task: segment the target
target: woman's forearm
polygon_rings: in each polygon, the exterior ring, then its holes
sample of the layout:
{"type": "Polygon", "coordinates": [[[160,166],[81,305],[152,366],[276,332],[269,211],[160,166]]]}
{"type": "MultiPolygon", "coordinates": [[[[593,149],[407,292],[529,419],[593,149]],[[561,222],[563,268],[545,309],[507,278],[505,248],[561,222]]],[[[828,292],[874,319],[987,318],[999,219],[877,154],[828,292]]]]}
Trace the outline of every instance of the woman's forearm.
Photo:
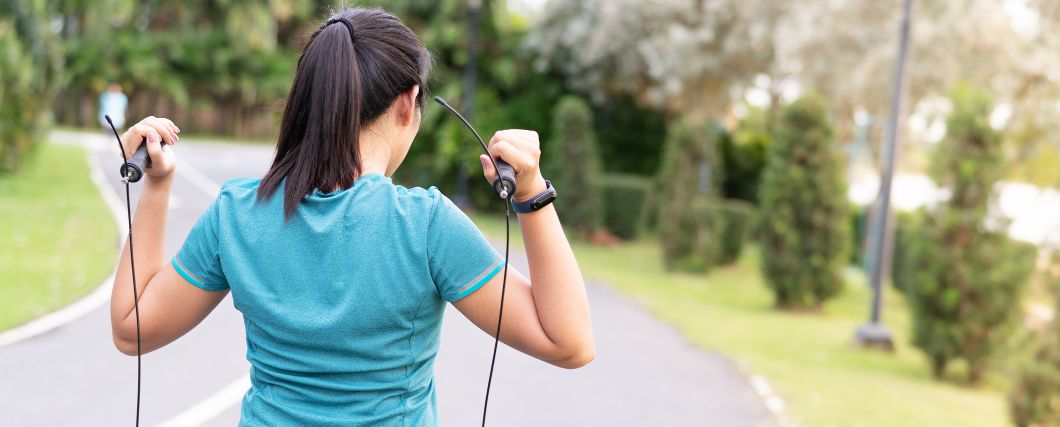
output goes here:
{"type": "Polygon", "coordinates": [[[567,240],[554,207],[550,205],[538,211],[518,215],[528,259],[532,293],[542,328],[551,341],[558,347],[568,350],[572,359],[591,359],[595,352],[593,341],[590,315],[585,285],[573,252],[567,240]]]}
{"type": "MultiPolygon", "coordinates": [[[[133,221],[132,228],[137,288],[141,299],[150,280],[164,264],[164,242],[169,200],[172,184],[172,175],[164,179],[145,179],[133,221]]],[[[116,338],[128,339],[131,334],[134,339],[135,330],[129,331],[123,329],[124,320],[130,316],[134,309],[131,268],[129,254],[130,247],[127,239],[119,260],[112,291],[111,306],[112,327],[116,338]]]]}

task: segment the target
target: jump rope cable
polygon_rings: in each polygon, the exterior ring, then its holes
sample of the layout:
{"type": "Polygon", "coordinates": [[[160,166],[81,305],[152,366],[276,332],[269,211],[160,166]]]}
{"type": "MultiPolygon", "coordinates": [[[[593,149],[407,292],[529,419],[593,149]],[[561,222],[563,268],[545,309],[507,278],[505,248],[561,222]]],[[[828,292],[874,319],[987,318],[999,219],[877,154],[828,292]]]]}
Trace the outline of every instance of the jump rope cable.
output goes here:
{"type": "Polygon", "coordinates": [[[495,340],[492,353],[490,368],[483,408],[482,421],[482,427],[485,427],[489,395],[496,359],[500,335],[504,304],[504,298],[506,287],[508,264],[510,245],[510,207],[511,195],[506,199],[505,220],[505,251],[501,295],[499,307],[497,325],[494,336],[495,340]]]}
{"type": "Polygon", "coordinates": [[[443,99],[435,95],[434,100],[455,116],[470,130],[477,140],[493,166],[495,174],[493,185],[494,189],[505,202],[505,246],[504,265],[502,275],[502,286],[498,314],[497,325],[494,336],[494,342],[486,391],[483,406],[481,427],[486,427],[486,421],[489,397],[499,344],[503,314],[509,260],[510,242],[510,212],[512,199],[515,187],[514,170],[511,166],[502,160],[499,168],[498,161],[488,152],[488,147],[478,132],[465,117],[443,99]],[[509,188],[504,188],[503,182],[506,178],[510,184],[509,188]],[[497,184],[500,180],[503,184],[497,184]]]}
{"type": "MultiPolygon", "coordinates": [[[[140,423],[141,379],[142,378],[140,317],[138,305],[138,291],[136,282],[134,250],[133,246],[132,227],[131,198],[128,177],[123,177],[122,181],[124,185],[127,205],[128,233],[129,252],[134,302],[134,308],[136,327],[137,355],[137,381],[135,425],[138,427],[140,423]]],[[[114,134],[117,139],[123,163],[128,163],[128,159],[125,153],[122,141],[109,117],[107,119],[114,134]]]]}

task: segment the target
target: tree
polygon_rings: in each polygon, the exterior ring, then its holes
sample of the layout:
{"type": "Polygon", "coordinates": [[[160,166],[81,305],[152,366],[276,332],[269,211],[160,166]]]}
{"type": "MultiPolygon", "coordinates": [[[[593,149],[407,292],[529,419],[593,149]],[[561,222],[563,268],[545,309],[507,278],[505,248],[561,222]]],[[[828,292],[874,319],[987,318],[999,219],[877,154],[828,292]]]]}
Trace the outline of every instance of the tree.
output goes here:
{"type": "MultiPolygon", "coordinates": [[[[947,89],[962,81],[988,89],[1000,104],[1011,108],[1011,118],[1005,126],[1006,132],[1017,149],[1013,154],[1020,160],[1036,160],[1036,152],[1055,150],[1060,146],[1060,108],[1054,101],[1060,94],[1060,56],[1053,54],[1060,49],[1060,7],[1052,0],[1007,1],[993,0],[955,0],[942,2],[916,2],[912,18],[911,59],[907,80],[909,113],[919,115],[927,125],[945,121],[947,89]]],[[[886,78],[895,60],[900,1],[846,2],[806,0],[791,8],[779,3],[774,13],[778,23],[769,44],[775,52],[770,77],[774,86],[791,82],[820,91],[829,99],[836,114],[838,140],[845,141],[854,135],[854,113],[863,112],[876,117],[887,115],[891,81],[886,78]]],[[[918,142],[924,135],[911,132],[903,140],[918,142]]]]}
{"type": "Polygon", "coordinates": [[[600,156],[592,126],[592,113],[587,103],[581,99],[573,96],[568,96],[561,99],[554,112],[552,144],[546,158],[548,162],[549,175],[557,188],[562,189],[564,196],[564,203],[557,205],[557,211],[567,225],[573,228],[583,237],[588,237],[600,227],[604,212],[602,195],[600,189],[600,156]]]}
{"type": "Polygon", "coordinates": [[[276,125],[274,106],[287,92],[305,33],[316,28],[316,14],[323,13],[330,2],[306,0],[254,0],[211,2],[141,2],[129,0],[113,0],[105,7],[82,0],[57,1],[67,67],[64,73],[68,82],[62,98],[70,100],[57,106],[57,116],[67,124],[95,124],[95,99],[109,82],[121,83],[130,96],[130,115],[166,115],[181,123],[185,130],[245,136],[271,135],[276,125]]]}
{"type": "Polygon", "coordinates": [[[56,42],[48,27],[48,17],[47,2],[35,0],[19,0],[0,3],[0,174],[17,170],[35,144],[43,138],[45,127],[50,117],[50,109],[59,81],[59,71],[61,67],[61,56],[56,42]]]}
{"type": "Polygon", "coordinates": [[[671,0],[647,2],[636,0],[553,0],[547,4],[540,24],[527,41],[537,54],[538,70],[554,67],[566,76],[574,87],[600,98],[606,94],[626,94],[635,96],[645,104],[682,113],[703,121],[720,116],[729,103],[730,89],[743,83],[765,68],[767,58],[763,55],[769,23],[758,18],[770,2],[762,0],[735,0],[691,1],[671,0]]]}
{"type": "Polygon", "coordinates": [[[952,92],[953,111],[947,121],[947,136],[937,147],[932,159],[932,178],[951,193],[948,200],[924,212],[911,229],[901,255],[908,258],[901,262],[901,274],[895,277],[898,287],[904,290],[912,312],[914,343],[928,355],[934,375],[942,379],[949,361],[960,357],[968,363],[969,381],[974,384],[979,382],[991,355],[997,351],[1018,317],[1022,290],[1032,270],[1036,251],[1032,246],[1012,241],[1004,232],[1007,224],[992,211],[994,186],[1003,174],[1002,137],[989,123],[989,115],[993,105],[988,95],[969,86],[959,85],[952,92]]]}
{"type": "MultiPolygon", "coordinates": [[[[498,130],[515,127],[537,130],[542,136],[542,150],[549,150],[552,108],[564,92],[558,80],[548,73],[532,73],[523,52],[522,40],[528,29],[526,22],[507,12],[502,3],[495,0],[481,0],[479,7],[478,59],[475,63],[476,83],[472,122],[485,139],[498,130]]],[[[434,64],[429,90],[466,113],[469,106],[461,104],[465,81],[462,77],[469,60],[467,40],[467,20],[470,2],[466,0],[374,0],[367,3],[382,7],[400,17],[417,35],[431,53],[434,64]]],[[[458,178],[457,170],[461,165],[468,170],[479,169],[477,155],[473,155],[477,143],[470,139],[465,128],[440,108],[427,107],[416,144],[411,145],[407,166],[398,170],[398,179],[412,185],[435,185],[447,192],[456,190],[458,178]]],[[[488,191],[471,191],[469,195],[477,207],[496,207],[497,203],[488,191]]]]}
{"type": "Polygon", "coordinates": [[[719,249],[717,228],[719,224],[710,208],[712,203],[719,197],[722,178],[717,142],[719,132],[712,126],[685,119],[669,127],[658,184],[659,228],[665,266],[669,269],[699,272],[708,270],[717,262],[719,249]]]}
{"type": "Polygon", "coordinates": [[[766,281],[774,292],[776,307],[787,309],[815,309],[842,289],[841,271],[845,263],[845,252],[849,239],[848,205],[841,161],[833,136],[826,105],[818,95],[808,94],[782,110],[775,140],[769,149],[766,166],[761,183],[759,199],[762,266],[766,281]]]}
{"type": "MultiPolygon", "coordinates": [[[[1054,318],[1041,330],[1031,359],[1018,369],[1014,386],[1008,396],[1009,409],[1015,424],[1020,427],[1060,425],[1060,317],[1054,314],[1054,318]]],[[[1060,312],[1060,255],[1054,252],[1050,257],[1047,267],[1041,274],[1044,284],[1051,290],[1056,306],[1054,313],[1060,312]]]]}

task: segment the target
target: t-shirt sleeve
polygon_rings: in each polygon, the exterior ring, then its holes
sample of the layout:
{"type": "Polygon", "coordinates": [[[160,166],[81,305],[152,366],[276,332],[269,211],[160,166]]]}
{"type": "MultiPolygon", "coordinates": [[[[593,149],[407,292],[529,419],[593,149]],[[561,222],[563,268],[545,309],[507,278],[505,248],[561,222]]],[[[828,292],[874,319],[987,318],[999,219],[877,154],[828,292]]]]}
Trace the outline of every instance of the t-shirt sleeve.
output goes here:
{"type": "Polygon", "coordinates": [[[176,256],[171,260],[176,271],[189,282],[198,287],[210,291],[220,291],[229,289],[229,285],[222,271],[220,257],[220,246],[218,230],[219,215],[218,208],[218,199],[213,202],[198,220],[190,232],[176,256]]]}
{"type": "Polygon", "coordinates": [[[447,301],[454,302],[463,298],[477,290],[502,270],[505,262],[469,218],[449,199],[433,188],[431,190],[434,201],[427,233],[427,257],[431,276],[442,298],[447,301]]]}

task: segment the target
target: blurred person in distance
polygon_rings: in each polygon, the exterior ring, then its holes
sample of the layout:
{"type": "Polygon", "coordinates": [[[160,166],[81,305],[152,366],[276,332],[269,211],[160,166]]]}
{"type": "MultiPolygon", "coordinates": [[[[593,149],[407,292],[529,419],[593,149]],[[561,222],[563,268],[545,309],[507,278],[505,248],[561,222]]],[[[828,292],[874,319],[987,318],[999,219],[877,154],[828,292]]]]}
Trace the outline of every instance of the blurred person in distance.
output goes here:
{"type": "Polygon", "coordinates": [[[110,83],[105,91],[99,96],[99,113],[98,120],[104,131],[110,132],[110,128],[105,116],[109,115],[117,129],[124,129],[126,111],[128,103],[128,98],[122,91],[122,86],[118,83],[110,83]]]}

